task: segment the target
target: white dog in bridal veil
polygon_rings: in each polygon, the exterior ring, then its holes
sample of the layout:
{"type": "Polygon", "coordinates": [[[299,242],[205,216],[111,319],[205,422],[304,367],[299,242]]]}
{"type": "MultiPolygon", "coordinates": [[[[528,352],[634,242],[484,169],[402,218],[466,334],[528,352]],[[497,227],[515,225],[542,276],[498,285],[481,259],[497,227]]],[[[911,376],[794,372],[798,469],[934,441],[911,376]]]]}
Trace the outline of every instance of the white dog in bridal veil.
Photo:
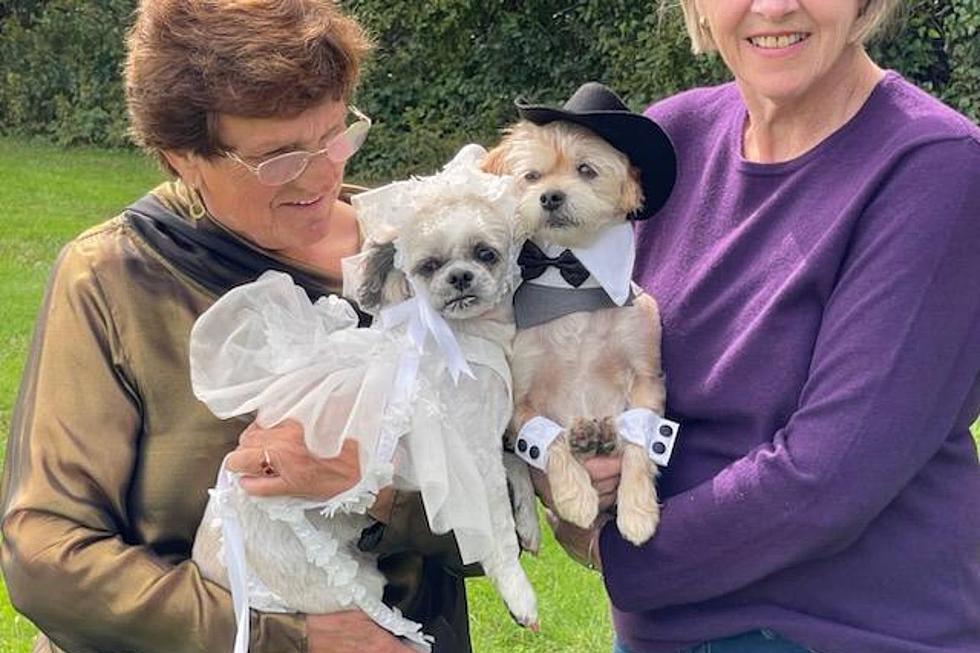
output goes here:
{"type": "Polygon", "coordinates": [[[379,489],[389,484],[420,491],[432,532],[454,531],[463,563],[480,563],[519,624],[537,626],[536,597],[518,561],[519,549],[502,460],[502,435],[512,412],[510,372],[507,361],[514,332],[509,299],[518,279],[514,217],[517,195],[512,179],[485,174],[478,168],[483,149],[468,145],[437,175],[392,184],[354,197],[359,221],[372,248],[345,264],[345,286],[357,297],[365,284],[375,283],[378,316],[372,328],[357,329],[357,316],[346,300],[322,297],[315,304],[283,273],[271,272],[226,294],[197,320],[190,339],[193,391],[222,419],[255,412],[258,423],[268,427],[290,417],[303,424],[307,446],[320,456],[335,455],[346,437],[360,442],[361,481],[351,490],[325,501],[248,497],[223,467],[195,541],[193,557],[206,576],[232,589],[239,629],[235,650],[244,653],[248,642],[248,609],[318,613],[359,607],[380,625],[424,651],[432,644],[417,625],[381,602],[384,581],[372,557],[356,549],[360,531],[371,523],[366,513],[379,489]],[[391,269],[372,265],[389,249],[391,269]],[[441,258],[437,270],[431,262],[437,249],[441,258]]]}

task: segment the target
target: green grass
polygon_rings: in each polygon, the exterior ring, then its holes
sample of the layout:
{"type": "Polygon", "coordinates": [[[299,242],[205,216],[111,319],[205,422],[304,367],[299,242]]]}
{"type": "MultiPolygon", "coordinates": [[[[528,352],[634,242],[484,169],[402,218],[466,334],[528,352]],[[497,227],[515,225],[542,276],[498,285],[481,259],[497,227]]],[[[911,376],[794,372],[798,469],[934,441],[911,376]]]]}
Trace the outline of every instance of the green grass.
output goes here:
{"type": "MultiPolygon", "coordinates": [[[[65,152],[46,144],[0,138],[0,253],[0,435],[0,463],[5,455],[6,436],[9,431],[11,407],[14,401],[33,322],[51,266],[62,244],[88,226],[109,217],[158,181],[160,174],[152,163],[135,154],[82,149],[65,152]]],[[[28,653],[35,631],[29,621],[14,612],[8,601],[5,587],[0,582],[0,653],[28,653]]]]}
{"type": "MultiPolygon", "coordinates": [[[[79,149],[64,151],[45,144],[0,138],[0,269],[0,435],[2,446],[9,428],[11,410],[33,321],[48,273],[62,244],[90,225],[109,217],[157,183],[161,176],[153,163],[133,153],[79,149]]],[[[570,562],[547,533],[540,558],[525,558],[525,566],[539,595],[542,631],[536,635],[516,627],[486,579],[469,580],[472,635],[476,653],[588,653],[610,650],[611,640],[608,606],[599,577],[570,562]]],[[[4,587],[0,582],[0,653],[29,653],[35,629],[10,606],[4,587]]],[[[973,427],[974,435],[980,443],[980,422],[973,427]]],[[[6,448],[0,446],[0,463],[6,448]]]]}
{"type": "Polygon", "coordinates": [[[89,226],[111,216],[158,181],[160,176],[154,165],[136,154],[82,149],[65,152],[46,144],[0,139],[0,249],[0,395],[0,426],[4,435],[8,432],[10,413],[35,315],[50,268],[62,245],[73,236],[89,226]]]}
{"type": "MultiPolygon", "coordinates": [[[[162,179],[154,163],[135,153],[86,149],[62,150],[43,143],[0,138],[0,337],[0,464],[3,458],[13,404],[34,319],[51,266],[62,245],[81,230],[112,216],[162,179]]],[[[485,578],[469,581],[473,641],[477,653],[582,653],[608,650],[612,642],[608,610],[599,577],[571,563],[549,536],[539,559],[528,558],[526,566],[539,593],[542,632],[536,635],[517,628],[485,578]]],[[[0,581],[0,653],[29,653],[35,630],[28,620],[14,612],[0,581]]]]}

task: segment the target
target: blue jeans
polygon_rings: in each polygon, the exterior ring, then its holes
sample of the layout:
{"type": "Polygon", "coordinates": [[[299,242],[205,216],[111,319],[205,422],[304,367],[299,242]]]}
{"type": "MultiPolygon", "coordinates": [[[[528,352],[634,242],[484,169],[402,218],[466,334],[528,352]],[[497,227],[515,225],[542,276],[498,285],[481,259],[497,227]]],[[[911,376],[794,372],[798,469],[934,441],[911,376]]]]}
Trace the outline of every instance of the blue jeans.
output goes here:
{"type": "MultiPolygon", "coordinates": [[[[686,650],[680,653],[814,653],[812,650],[790,641],[767,629],[744,633],[736,636],[708,641],[686,650]]],[[[614,646],[614,653],[633,653],[618,642],[614,646]]]]}

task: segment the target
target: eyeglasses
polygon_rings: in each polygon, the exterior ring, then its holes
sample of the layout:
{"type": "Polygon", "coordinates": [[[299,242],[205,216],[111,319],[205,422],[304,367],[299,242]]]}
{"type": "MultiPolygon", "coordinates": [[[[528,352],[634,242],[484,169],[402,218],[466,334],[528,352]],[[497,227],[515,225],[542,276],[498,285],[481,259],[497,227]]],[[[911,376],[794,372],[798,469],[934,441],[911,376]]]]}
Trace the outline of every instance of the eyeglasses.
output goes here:
{"type": "Polygon", "coordinates": [[[259,182],[269,186],[279,186],[293,181],[303,173],[312,159],[324,154],[335,163],[343,163],[356,153],[364,143],[372,123],[371,119],[353,106],[348,106],[349,110],[358,120],[347,127],[345,131],[332,138],[325,147],[315,152],[295,151],[278,155],[254,165],[247,162],[233,151],[223,152],[224,156],[240,164],[256,175],[259,182]]]}

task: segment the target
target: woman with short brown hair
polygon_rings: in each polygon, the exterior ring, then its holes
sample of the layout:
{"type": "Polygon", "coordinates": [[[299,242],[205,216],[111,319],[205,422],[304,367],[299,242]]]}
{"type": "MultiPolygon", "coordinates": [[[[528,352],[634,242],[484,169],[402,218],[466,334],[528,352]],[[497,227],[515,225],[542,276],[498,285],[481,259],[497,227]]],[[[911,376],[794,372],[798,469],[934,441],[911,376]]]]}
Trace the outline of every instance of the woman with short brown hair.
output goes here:
{"type": "MultiPolygon", "coordinates": [[[[187,339],[194,320],[224,292],[272,268],[288,272],[313,298],[341,290],[340,259],[359,250],[360,236],[343,184],[344,163],[362,144],[371,120],[349,103],[369,43],[359,25],[326,0],[142,0],[127,42],[126,91],[134,139],[176,175],[116,217],[87,231],[66,246],[56,264],[41,311],[13,418],[3,483],[3,569],[11,599],[43,632],[35,651],[230,652],[236,627],[228,591],[204,578],[190,559],[192,541],[223,457],[237,445],[246,423],[217,420],[191,393],[187,339]]],[[[362,535],[361,547],[376,554],[389,581],[387,598],[436,637],[437,651],[469,651],[465,598],[454,539],[430,534],[418,496],[384,491],[371,511],[377,522],[362,535]]],[[[325,615],[251,613],[251,652],[405,652],[408,648],[357,610],[325,615]]],[[[336,459],[318,459],[305,449],[294,422],[267,429],[250,428],[239,449],[257,441],[274,463],[274,487],[276,493],[326,497],[356,482],[357,450],[346,447],[336,459]]]]}

